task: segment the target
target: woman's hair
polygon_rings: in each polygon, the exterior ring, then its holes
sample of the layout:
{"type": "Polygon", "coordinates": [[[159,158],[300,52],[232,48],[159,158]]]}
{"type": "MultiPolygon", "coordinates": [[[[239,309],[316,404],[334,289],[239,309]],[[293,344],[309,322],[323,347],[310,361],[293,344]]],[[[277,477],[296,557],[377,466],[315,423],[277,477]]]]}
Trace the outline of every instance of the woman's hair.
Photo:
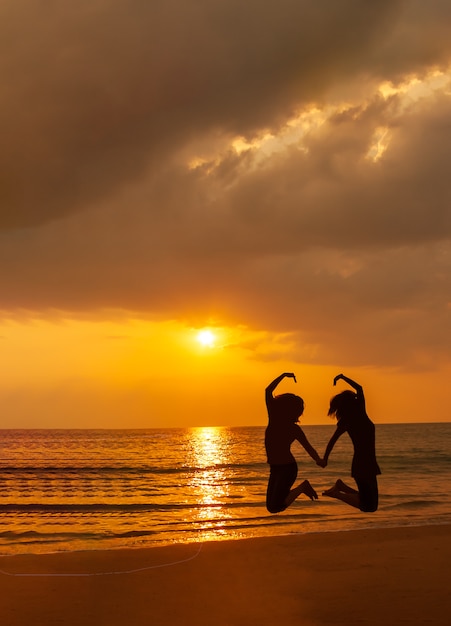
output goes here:
{"type": "Polygon", "coordinates": [[[330,402],[330,406],[328,412],[328,416],[334,416],[338,419],[341,419],[343,417],[348,416],[354,413],[356,405],[357,394],[350,390],[346,390],[338,394],[333,397],[330,402]]]}
{"type": "Polygon", "coordinates": [[[274,409],[278,417],[287,419],[288,421],[297,422],[299,418],[303,413],[304,409],[304,402],[302,398],[292,393],[286,393],[280,395],[274,396],[274,409]]]}

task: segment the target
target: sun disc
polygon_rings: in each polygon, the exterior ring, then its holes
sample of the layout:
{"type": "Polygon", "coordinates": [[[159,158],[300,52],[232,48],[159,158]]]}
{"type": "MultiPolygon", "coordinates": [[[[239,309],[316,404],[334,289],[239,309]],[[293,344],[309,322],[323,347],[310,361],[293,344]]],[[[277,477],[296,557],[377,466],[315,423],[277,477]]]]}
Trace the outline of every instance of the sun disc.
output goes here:
{"type": "Polygon", "coordinates": [[[197,335],[197,341],[202,345],[206,347],[213,347],[215,343],[216,338],[213,332],[209,330],[205,329],[200,331],[199,331],[197,335]]]}

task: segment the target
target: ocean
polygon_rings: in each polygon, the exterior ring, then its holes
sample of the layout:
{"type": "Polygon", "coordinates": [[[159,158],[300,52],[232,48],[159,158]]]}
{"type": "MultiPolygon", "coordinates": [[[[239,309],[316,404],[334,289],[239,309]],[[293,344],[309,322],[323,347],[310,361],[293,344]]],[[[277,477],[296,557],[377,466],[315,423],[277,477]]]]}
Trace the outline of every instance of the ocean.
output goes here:
{"type": "MultiPolygon", "coordinates": [[[[296,442],[292,448],[299,465],[298,481],[308,478],[320,497],[314,503],[302,495],[286,512],[271,516],[264,507],[268,472],[263,444],[264,427],[119,430],[0,430],[0,554],[46,553],[62,551],[151,547],[171,544],[292,534],[341,531],[368,528],[451,523],[451,423],[424,424],[376,424],[377,456],[383,474],[379,478],[380,504],[377,513],[365,514],[338,501],[321,496],[321,492],[332,485],[339,477],[353,485],[350,470],[352,447],[346,434],[339,440],[325,469],[319,468],[296,442]]],[[[308,438],[321,455],[335,427],[328,425],[302,427],[308,438]]]]}

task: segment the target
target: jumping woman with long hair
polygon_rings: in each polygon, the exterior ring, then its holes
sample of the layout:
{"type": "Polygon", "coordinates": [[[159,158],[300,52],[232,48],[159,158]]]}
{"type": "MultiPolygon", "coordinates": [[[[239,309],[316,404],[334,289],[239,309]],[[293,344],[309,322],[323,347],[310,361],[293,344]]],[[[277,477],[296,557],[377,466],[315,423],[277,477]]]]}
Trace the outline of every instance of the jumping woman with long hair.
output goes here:
{"type": "Polygon", "coordinates": [[[365,399],[362,386],[340,373],[334,379],[334,386],[339,379],[344,381],[355,390],[346,390],[336,395],[331,399],[328,415],[337,418],[336,430],[326,447],[322,466],[327,466],[329,456],[336,442],[343,433],[347,432],[353,444],[354,450],[351,469],[351,474],[357,484],[357,490],[338,479],[333,487],[323,492],[323,495],[338,499],[364,512],[375,512],[378,507],[378,488],[377,477],[381,472],[376,459],[375,442],[375,426],[366,413],[365,399]]]}
{"type": "Polygon", "coordinates": [[[296,440],[301,444],[309,455],[320,465],[321,460],[317,452],[311,445],[298,423],[300,417],[304,410],[304,403],[302,398],[292,393],[287,393],[274,396],[273,393],[281,380],[287,377],[296,381],[294,373],[283,373],[268,385],[265,391],[265,397],[268,414],[268,425],[265,432],[265,445],[267,456],[267,461],[270,466],[270,474],[267,488],[266,507],[270,513],[277,513],[285,510],[292,502],[303,493],[312,500],[319,498],[308,480],[304,480],[294,488],[292,487],[297,477],[298,465],[291,451],[291,444],[296,440]]]}

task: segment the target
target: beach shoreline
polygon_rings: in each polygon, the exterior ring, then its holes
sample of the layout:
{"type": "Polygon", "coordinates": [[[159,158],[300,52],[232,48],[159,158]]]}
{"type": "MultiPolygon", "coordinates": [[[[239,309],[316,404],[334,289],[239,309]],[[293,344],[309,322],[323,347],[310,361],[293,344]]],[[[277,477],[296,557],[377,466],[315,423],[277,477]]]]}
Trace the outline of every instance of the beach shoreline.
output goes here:
{"type": "Polygon", "coordinates": [[[410,526],[278,536],[226,541],[180,544],[152,548],[67,552],[42,555],[17,555],[0,557],[2,588],[0,595],[0,610],[4,626],[21,626],[28,623],[34,626],[123,625],[140,626],[145,625],[247,626],[349,624],[385,625],[406,624],[448,624],[451,616],[451,597],[447,576],[451,556],[450,525],[410,526]]]}

